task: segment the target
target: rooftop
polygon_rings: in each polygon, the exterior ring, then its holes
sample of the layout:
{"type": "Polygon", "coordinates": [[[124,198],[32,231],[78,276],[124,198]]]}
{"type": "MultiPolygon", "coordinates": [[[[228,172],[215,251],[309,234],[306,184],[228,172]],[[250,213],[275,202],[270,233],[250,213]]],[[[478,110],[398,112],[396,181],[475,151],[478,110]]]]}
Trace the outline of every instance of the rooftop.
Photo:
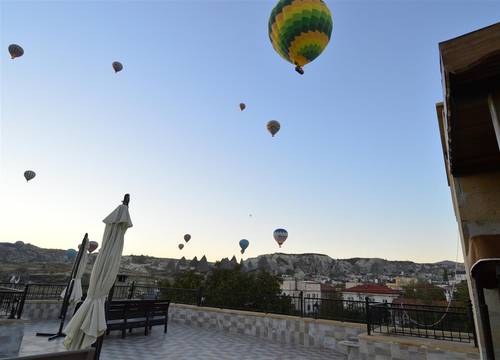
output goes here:
{"type": "Polygon", "coordinates": [[[389,287],[381,285],[371,284],[361,284],[363,285],[358,285],[347,289],[342,292],[351,293],[360,293],[381,294],[385,294],[398,295],[400,292],[396,290],[390,289],[389,287]]]}
{"type": "MultiPolygon", "coordinates": [[[[286,358],[315,360],[324,359],[345,359],[345,355],[326,349],[319,349],[301,346],[288,345],[261,339],[255,337],[184,325],[172,322],[168,326],[168,333],[164,334],[162,329],[153,327],[151,335],[144,336],[142,330],[136,329],[124,339],[120,338],[119,332],[112,332],[110,336],[106,337],[102,347],[101,360],[172,359],[216,359],[220,360],[229,359],[281,359],[286,353],[286,358]]],[[[23,341],[21,347],[20,356],[63,351],[62,338],[49,342],[46,338],[34,336],[36,332],[51,332],[58,327],[59,321],[40,321],[28,323],[25,327],[23,341]]]]}

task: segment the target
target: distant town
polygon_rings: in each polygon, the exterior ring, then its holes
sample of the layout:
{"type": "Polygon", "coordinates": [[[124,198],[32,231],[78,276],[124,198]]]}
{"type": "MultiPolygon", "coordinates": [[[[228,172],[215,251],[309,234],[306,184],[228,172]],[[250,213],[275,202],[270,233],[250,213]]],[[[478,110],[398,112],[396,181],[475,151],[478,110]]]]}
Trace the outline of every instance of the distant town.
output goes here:
{"type": "MultiPolygon", "coordinates": [[[[188,274],[193,274],[203,278],[215,268],[230,270],[238,268],[242,272],[264,271],[279,278],[282,294],[294,296],[300,293],[305,297],[321,299],[334,297],[348,300],[371,301],[385,303],[392,303],[397,301],[435,303],[444,303],[452,299],[467,298],[466,274],[463,264],[449,261],[421,264],[408,261],[393,261],[375,258],[334,259],[326,255],[316,254],[296,254],[274,253],[246,259],[224,258],[216,262],[209,262],[206,257],[187,259],[159,258],[141,255],[133,255],[123,256],[117,282],[123,285],[132,284],[152,285],[162,283],[174,284],[188,274]]],[[[15,243],[0,243],[0,282],[37,283],[65,283],[72,262],[66,250],[44,249],[20,241],[15,243]]],[[[96,254],[88,264],[88,271],[82,282],[88,282],[88,276],[96,254]]]]}

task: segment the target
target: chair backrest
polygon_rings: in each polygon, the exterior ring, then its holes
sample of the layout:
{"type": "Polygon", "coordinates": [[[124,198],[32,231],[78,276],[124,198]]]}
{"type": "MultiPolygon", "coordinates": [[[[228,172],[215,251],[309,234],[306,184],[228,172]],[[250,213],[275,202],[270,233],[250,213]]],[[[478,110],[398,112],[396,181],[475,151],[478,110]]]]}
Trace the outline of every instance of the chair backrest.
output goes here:
{"type": "Polygon", "coordinates": [[[156,300],[152,306],[151,310],[153,314],[163,314],[168,313],[169,306],[170,304],[170,300],[156,300]]]}
{"type": "Polygon", "coordinates": [[[106,319],[109,320],[113,320],[122,319],[125,317],[126,307],[127,309],[127,304],[123,302],[108,302],[106,305],[106,319]]]}
{"type": "Polygon", "coordinates": [[[41,354],[5,359],[6,360],[52,360],[50,359],[59,360],[93,360],[95,355],[95,348],[89,348],[89,349],[74,351],[68,351],[53,353],[41,354]]]}
{"type": "Polygon", "coordinates": [[[124,319],[125,317],[129,319],[136,318],[141,318],[145,317],[149,314],[163,314],[167,312],[170,304],[170,300],[123,300],[121,301],[112,301],[107,303],[106,308],[106,319],[111,320],[124,319]]]}
{"type": "Polygon", "coordinates": [[[141,317],[145,317],[147,314],[149,306],[148,305],[150,304],[146,304],[138,302],[134,302],[129,304],[127,308],[126,313],[127,318],[141,317]]]}

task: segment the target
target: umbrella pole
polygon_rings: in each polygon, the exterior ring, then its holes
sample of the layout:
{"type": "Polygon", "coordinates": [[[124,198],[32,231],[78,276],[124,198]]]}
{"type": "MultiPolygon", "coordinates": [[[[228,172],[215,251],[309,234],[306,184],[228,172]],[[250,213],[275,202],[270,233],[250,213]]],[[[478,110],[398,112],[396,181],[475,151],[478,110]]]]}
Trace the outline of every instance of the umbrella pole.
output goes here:
{"type": "Polygon", "coordinates": [[[88,242],[88,234],[86,233],[83,239],[78,253],[75,261],[73,265],[69,280],[66,286],[65,296],[64,296],[60,314],[59,318],[61,319],[58,331],[57,333],[41,333],[37,332],[35,336],[42,336],[49,337],[48,340],[50,341],[62,337],[67,336],[62,332],[64,325],[66,316],[69,305],[69,300],[73,289],[74,281],[73,281],[76,275],[76,273],[80,265],[81,259],[85,250],[86,246],[86,242],[88,242]]]}
{"type": "MultiPolygon", "coordinates": [[[[96,341],[92,346],[96,349],[95,351],[95,355],[94,360],[99,360],[101,352],[104,339],[106,332],[103,333],[96,341]]],[[[125,194],[123,199],[122,204],[128,207],[129,205],[130,200],[130,196],[129,194],[125,194]]],[[[114,292],[114,288],[115,286],[114,283],[108,295],[107,303],[108,302],[112,301],[112,299],[114,292]]]]}

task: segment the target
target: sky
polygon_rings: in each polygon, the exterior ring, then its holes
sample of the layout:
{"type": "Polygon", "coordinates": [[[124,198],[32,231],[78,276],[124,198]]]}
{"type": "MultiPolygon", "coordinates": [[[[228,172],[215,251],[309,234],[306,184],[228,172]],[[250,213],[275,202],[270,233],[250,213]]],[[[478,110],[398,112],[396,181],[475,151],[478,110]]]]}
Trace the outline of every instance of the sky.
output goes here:
{"type": "Polygon", "coordinates": [[[442,96],[438,43],[499,21],[500,1],[326,1],[335,19],[331,41],[321,56],[307,66],[302,77],[272,49],[267,32],[268,17],[276,1],[184,1],[1,1],[0,242],[22,241],[49,248],[75,248],[87,231],[91,239],[101,242],[104,225],[102,221],[121,201],[125,193],[131,193],[130,212],[134,226],[126,233],[124,253],[179,258],[206,255],[210,261],[239,254],[238,240],[245,238],[251,241],[244,258],[273,252],[326,254],[334,258],[365,257],[431,262],[457,258],[458,232],[445,173],[435,109],[442,96]],[[274,228],[285,227],[290,236],[280,250],[272,238],[274,228]],[[11,61],[6,47],[13,42],[22,45],[26,55],[11,61]],[[266,130],[267,121],[274,119],[281,121],[281,130],[273,139],[266,130]],[[38,176],[27,184],[22,175],[27,168],[36,171],[38,176]],[[110,65],[115,60],[122,62],[125,70],[115,75],[110,65]],[[193,237],[181,252],[177,247],[186,232],[193,237]],[[246,111],[239,111],[239,102],[247,103],[246,111]]]}

